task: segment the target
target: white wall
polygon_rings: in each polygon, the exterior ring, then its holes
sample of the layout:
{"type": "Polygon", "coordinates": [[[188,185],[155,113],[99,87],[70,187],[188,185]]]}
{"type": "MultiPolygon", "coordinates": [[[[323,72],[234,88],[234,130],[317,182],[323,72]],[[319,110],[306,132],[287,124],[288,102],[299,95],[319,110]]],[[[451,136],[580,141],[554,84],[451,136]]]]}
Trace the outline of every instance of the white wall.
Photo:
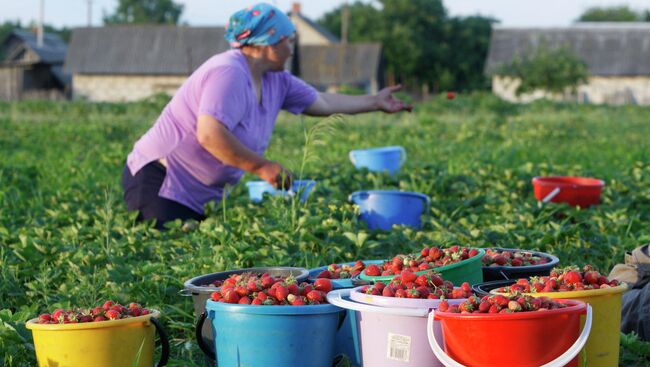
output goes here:
{"type": "Polygon", "coordinates": [[[628,103],[644,105],[650,105],[650,76],[628,77],[609,77],[591,76],[587,84],[579,87],[576,95],[572,96],[568,94],[563,96],[559,95],[550,95],[542,91],[537,91],[516,97],[515,90],[521,81],[509,77],[495,76],[492,79],[492,89],[493,93],[508,101],[526,103],[541,98],[545,97],[558,100],[576,100],[582,102],[600,104],[624,104],[628,103]]]}
{"type": "Polygon", "coordinates": [[[187,78],[187,76],[160,76],[138,75],[90,75],[74,74],[72,82],[73,92],[73,98],[85,98],[91,101],[100,101],[119,102],[139,100],[161,92],[165,93],[172,96],[180,86],[187,78]]]}

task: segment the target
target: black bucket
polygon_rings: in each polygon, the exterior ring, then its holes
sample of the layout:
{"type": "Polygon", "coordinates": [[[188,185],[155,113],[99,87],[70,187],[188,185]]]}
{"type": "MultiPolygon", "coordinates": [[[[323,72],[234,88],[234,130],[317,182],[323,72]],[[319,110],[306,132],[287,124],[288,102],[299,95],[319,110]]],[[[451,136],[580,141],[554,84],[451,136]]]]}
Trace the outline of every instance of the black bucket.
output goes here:
{"type": "Polygon", "coordinates": [[[491,249],[502,251],[517,252],[525,252],[533,254],[535,256],[546,258],[549,262],[542,264],[526,266],[482,266],[483,276],[483,280],[486,282],[490,281],[515,279],[516,280],[520,278],[528,278],[532,276],[548,276],[552,268],[558,266],[559,260],[556,256],[546,253],[522,249],[500,248],[496,247],[491,249]]]}
{"type": "MultiPolygon", "coordinates": [[[[234,274],[239,274],[249,272],[260,274],[267,273],[273,277],[287,277],[291,275],[296,278],[299,283],[307,280],[309,273],[307,269],[295,267],[257,267],[253,268],[249,268],[226,271],[203,275],[187,280],[184,284],[184,288],[181,292],[181,295],[192,297],[197,321],[201,314],[205,312],[206,301],[209,299],[211,294],[219,288],[209,285],[218,280],[225,280],[234,274]]],[[[203,323],[202,334],[206,344],[214,348],[215,345],[212,334],[212,328],[210,323],[203,323]]],[[[214,361],[206,358],[207,364],[214,367],[214,361]]]]}
{"type": "Polygon", "coordinates": [[[480,298],[490,293],[490,291],[501,287],[506,287],[516,283],[516,280],[495,280],[497,281],[492,281],[480,283],[472,285],[472,289],[475,294],[480,298]]]}

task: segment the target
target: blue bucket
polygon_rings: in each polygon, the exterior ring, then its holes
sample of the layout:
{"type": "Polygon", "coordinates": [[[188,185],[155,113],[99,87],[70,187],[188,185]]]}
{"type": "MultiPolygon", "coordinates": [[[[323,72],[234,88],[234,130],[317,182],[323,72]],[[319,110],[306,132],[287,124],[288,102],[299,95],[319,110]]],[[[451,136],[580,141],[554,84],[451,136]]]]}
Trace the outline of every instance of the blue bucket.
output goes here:
{"type": "Polygon", "coordinates": [[[301,306],[265,306],[230,304],[207,300],[206,305],[207,314],[202,314],[196,327],[199,345],[206,354],[214,359],[214,354],[206,345],[201,335],[202,325],[206,318],[211,320],[215,344],[217,366],[284,366],[331,367],[335,356],[334,351],[335,335],[345,313],[341,308],[328,304],[301,306]]]}
{"type": "MultiPolygon", "coordinates": [[[[361,366],[361,356],[356,317],[356,313],[351,310],[347,310],[345,320],[336,334],[335,347],[334,351],[335,355],[345,354],[351,361],[355,365],[361,366]]],[[[353,279],[359,281],[358,277],[354,278],[340,279],[331,279],[333,289],[355,288],[358,284],[353,284],[353,279]]],[[[315,282],[317,276],[321,271],[326,270],[328,266],[314,268],[309,270],[309,276],[308,281],[311,283],[315,282]]],[[[366,265],[373,264],[382,264],[386,260],[362,260],[366,265]]],[[[355,262],[345,263],[352,266],[355,262]]]]}
{"type": "Polygon", "coordinates": [[[383,147],[364,149],[353,150],[349,152],[349,158],[357,169],[365,168],[374,172],[382,172],[387,171],[391,175],[397,174],[406,160],[406,152],[404,148],[400,146],[390,146],[388,147],[383,147]]]}
{"type": "Polygon", "coordinates": [[[317,181],[311,180],[294,180],[290,190],[277,190],[269,183],[265,181],[250,181],[246,183],[248,190],[250,199],[254,202],[261,202],[265,193],[276,196],[289,196],[300,193],[300,200],[304,202],[310,194],[317,181]]]}
{"type": "Polygon", "coordinates": [[[429,197],[423,194],[414,192],[407,192],[392,190],[370,190],[368,191],[358,191],[351,194],[349,200],[360,206],[360,219],[366,223],[370,229],[375,229],[390,230],[393,225],[404,225],[420,229],[421,223],[420,217],[429,206],[430,202],[429,197]]]}

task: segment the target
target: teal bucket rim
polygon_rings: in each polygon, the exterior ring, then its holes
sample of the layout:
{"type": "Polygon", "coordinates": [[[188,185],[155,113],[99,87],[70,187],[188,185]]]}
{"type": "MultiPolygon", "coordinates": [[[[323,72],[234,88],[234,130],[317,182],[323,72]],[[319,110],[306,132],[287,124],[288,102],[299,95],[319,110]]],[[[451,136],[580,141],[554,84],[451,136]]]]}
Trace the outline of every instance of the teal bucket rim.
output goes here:
{"type": "Polygon", "coordinates": [[[206,300],[206,309],[209,318],[211,311],[262,315],[282,315],[295,316],[308,315],[325,314],[341,312],[342,308],[328,303],[317,305],[294,306],[288,305],[256,305],[232,304],[221,302],[217,302],[210,300],[206,300]]]}
{"type": "MultiPolygon", "coordinates": [[[[485,250],[481,248],[469,248],[478,250],[478,254],[472,257],[453,264],[443,266],[420,271],[413,273],[419,275],[423,274],[429,271],[434,270],[440,272],[452,270],[465,265],[475,262],[479,261],[481,265],[480,269],[482,273],[482,258],[485,254],[485,250]]],[[[359,275],[360,279],[364,280],[375,281],[381,281],[390,280],[397,275],[377,276],[369,276],[365,274],[367,267],[359,275]]]]}

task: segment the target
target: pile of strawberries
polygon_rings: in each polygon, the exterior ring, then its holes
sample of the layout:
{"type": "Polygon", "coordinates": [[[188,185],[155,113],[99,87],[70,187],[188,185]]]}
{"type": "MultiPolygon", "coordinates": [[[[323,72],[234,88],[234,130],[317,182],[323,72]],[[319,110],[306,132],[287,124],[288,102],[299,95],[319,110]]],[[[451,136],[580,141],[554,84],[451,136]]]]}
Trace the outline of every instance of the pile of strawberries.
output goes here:
{"type": "Polygon", "coordinates": [[[313,285],[306,282],[298,284],[295,278],[291,276],[284,278],[280,277],[275,278],[267,274],[243,273],[232,275],[224,281],[220,288],[211,294],[211,299],[214,301],[235,304],[266,305],[291,305],[295,306],[312,305],[327,303],[326,294],[333,289],[330,279],[323,278],[317,279],[313,285]]]}
{"type": "Polygon", "coordinates": [[[509,296],[501,295],[487,295],[482,298],[476,296],[472,296],[462,303],[453,305],[449,305],[448,301],[444,300],[439,304],[438,311],[445,312],[466,314],[485,313],[511,313],[520,312],[543,311],[567,307],[566,305],[555,301],[548,297],[535,297],[528,295],[514,294],[509,296]]]}
{"type": "Polygon", "coordinates": [[[406,269],[415,272],[423,271],[456,263],[470,258],[476,256],[480,251],[455,245],[447,248],[440,248],[435,246],[430,248],[426,247],[422,249],[420,253],[405,255],[401,254],[396,256],[390,261],[385,262],[379,266],[372,264],[366,268],[365,273],[368,276],[387,276],[399,274],[406,269]]]}
{"type": "Polygon", "coordinates": [[[359,289],[360,292],[378,296],[402,298],[429,299],[462,299],[470,297],[473,293],[469,284],[465,281],[459,288],[454,288],[453,283],[447,280],[443,280],[439,273],[432,270],[420,275],[415,274],[409,270],[405,269],[401,273],[393,278],[387,286],[382,282],[377,282],[370,286],[364,286],[359,289]]]}
{"type": "Polygon", "coordinates": [[[608,288],[618,286],[619,282],[616,280],[609,280],[606,276],[602,275],[591,265],[585,265],[581,271],[577,266],[571,266],[563,268],[556,268],[552,269],[549,276],[532,277],[528,279],[523,278],[518,280],[515,284],[507,287],[501,287],[497,291],[503,293],[512,293],[516,292],[531,293],[562,292],[569,291],[588,290],[608,288]]]}
{"type": "Polygon", "coordinates": [[[536,265],[548,263],[550,259],[545,257],[539,256],[527,251],[512,251],[492,249],[485,249],[486,252],[482,259],[483,266],[511,266],[515,267],[536,265]]]}
{"type": "Polygon", "coordinates": [[[361,260],[357,260],[353,266],[345,264],[341,265],[336,264],[332,264],[328,265],[327,269],[320,272],[317,276],[317,278],[338,279],[345,279],[350,278],[358,274],[365,269],[365,264],[361,260]]]}
{"type": "Polygon", "coordinates": [[[102,306],[86,309],[67,310],[57,309],[50,314],[41,314],[38,319],[37,323],[42,324],[65,324],[78,323],[97,322],[111,320],[116,320],[147,315],[152,312],[137,303],[131,303],[126,307],[120,304],[116,304],[111,301],[106,301],[102,306]]]}

